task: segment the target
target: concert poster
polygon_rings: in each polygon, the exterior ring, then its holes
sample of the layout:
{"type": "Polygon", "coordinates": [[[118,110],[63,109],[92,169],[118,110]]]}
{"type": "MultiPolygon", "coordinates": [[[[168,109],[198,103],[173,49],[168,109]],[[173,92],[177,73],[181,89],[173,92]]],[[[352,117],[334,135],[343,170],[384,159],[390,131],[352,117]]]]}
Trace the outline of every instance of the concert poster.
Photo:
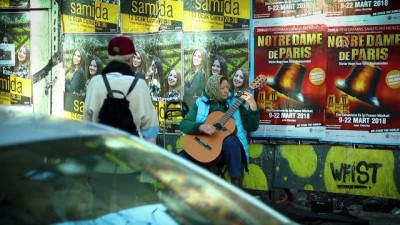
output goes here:
{"type": "Polygon", "coordinates": [[[0,36],[1,40],[0,49],[0,104],[9,105],[31,105],[32,101],[32,82],[30,74],[30,24],[29,13],[17,13],[11,12],[9,13],[4,13],[0,15],[0,36]]]}
{"type": "Polygon", "coordinates": [[[324,115],[325,107],[326,91],[325,87],[327,74],[326,69],[326,26],[323,24],[308,24],[304,25],[254,27],[254,77],[263,76],[267,78],[266,85],[255,90],[255,98],[261,111],[260,128],[256,131],[251,133],[252,138],[261,138],[280,139],[285,140],[289,139],[296,140],[323,140],[325,133],[324,115]]]}
{"type": "Polygon", "coordinates": [[[114,33],[118,32],[119,12],[119,7],[118,0],[111,0],[113,1],[105,0],[97,1],[75,0],[63,0],[62,3],[62,22],[64,33],[114,33]]]}
{"type": "Polygon", "coordinates": [[[327,70],[330,75],[327,79],[326,122],[326,140],[364,144],[392,145],[397,147],[400,143],[400,67],[398,62],[400,41],[400,25],[386,23],[386,25],[333,26],[328,26],[327,57],[328,65],[327,70]]]}
{"type": "Polygon", "coordinates": [[[276,18],[291,17],[306,17],[312,15],[322,14],[322,10],[323,6],[326,1],[322,0],[311,1],[307,0],[276,0],[272,1],[268,0],[253,0],[253,15],[252,15],[254,19],[276,18]]]}
{"type": "Polygon", "coordinates": [[[0,0],[0,8],[29,8],[29,0],[0,0]]]}
{"type": "Polygon", "coordinates": [[[82,120],[83,114],[83,107],[86,94],[86,87],[92,77],[102,73],[99,69],[94,75],[89,69],[89,66],[92,60],[97,56],[100,60],[100,67],[104,68],[108,63],[108,55],[107,48],[109,40],[116,35],[110,34],[66,34],[64,39],[63,62],[64,79],[61,82],[65,84],[64,89],[64,95],[59,97],[61,98],[55,101],[63,101],[64,109],[64,117],[69,119],[82,120]],[[74,53],[80,55],[79,60],[73,60],[74,53]]]}
{"type": "Polygon", "coordinates": [[[183,24],[184,26],[184,31],[202,31],[221,30],[232,29],[249,28],[250,22],[250,6],[249,2],[242,1],[238,0],[224,0],[222,1],[184,1],[184,9],[183,16],[185,19],[183,24]]]}
{"type": "Polygon", "coordinates": [[[183,16],[183,0],[149,0],[145,1],[127,0],[121,0],[121,31],[124,33],[142,33],[163,31],[172,30],[182,30],[183,16]]]}

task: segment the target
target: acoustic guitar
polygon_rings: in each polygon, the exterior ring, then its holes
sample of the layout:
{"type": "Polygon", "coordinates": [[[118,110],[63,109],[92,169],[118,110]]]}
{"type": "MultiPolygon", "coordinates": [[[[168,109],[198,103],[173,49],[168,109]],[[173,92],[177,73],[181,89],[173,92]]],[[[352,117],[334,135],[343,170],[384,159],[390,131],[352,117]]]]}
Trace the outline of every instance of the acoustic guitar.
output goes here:
{"type": "MultiPolygon", "coordinates": [[[[183,147],[188,154],[193,158],[201,163],[213,165],[219,162],[221,158],[222,145],[225,138],[230,135],[236,132],[236,126],[234,121],[231,117],[233,114],[245,100],[240,96],[235,102],[225,113],[220,111],[216,111],[211,113],[206,119],[205,124],[210,124],[216,127],[216,131],[213,135],[201,134],[184,134],[183,139],[183,147]]],[[[255,89],[264,85],[266,80],[267,79],[265,75],[259,75],[246,90],[250,92],[255,89]]]]}

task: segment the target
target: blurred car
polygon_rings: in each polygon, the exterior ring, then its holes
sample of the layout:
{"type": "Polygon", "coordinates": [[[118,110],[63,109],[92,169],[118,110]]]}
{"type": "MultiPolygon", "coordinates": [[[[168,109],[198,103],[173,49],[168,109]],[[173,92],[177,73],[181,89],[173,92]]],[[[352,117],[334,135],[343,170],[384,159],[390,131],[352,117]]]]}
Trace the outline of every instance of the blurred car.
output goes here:
{"type": "Polygon", "coordinates": [[[205,170],[158,146],[118,130],[99,124],[17,112],[7,108],[0,108],[0,176],[2,180],[0,186],[0,224],[97,224],[160,224],[164,225],[187,224],[191,225],[202,224],[297,224],[252,196],[205,170]]]}

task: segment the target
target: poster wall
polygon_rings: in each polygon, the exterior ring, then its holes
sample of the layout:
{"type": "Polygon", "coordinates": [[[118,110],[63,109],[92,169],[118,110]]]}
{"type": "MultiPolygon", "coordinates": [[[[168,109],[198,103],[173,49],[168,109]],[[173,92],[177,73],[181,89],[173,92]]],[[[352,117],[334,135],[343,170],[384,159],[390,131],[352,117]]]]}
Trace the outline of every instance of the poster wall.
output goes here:
{"type": "MultiPolygon", "coordinates": [[[[170,100],[184,100],[190,109],[197,97],[201,96],[207,79],[214,74],[213,65],[216,61],[225,65],[218,73],[228,77],[233,89],[235,77],[240,75],[249,83],[258,76],[268,76],[264,87],[255,90],[254,94],[261,110],[261,127],[250,137],[268,140],[281,140],[286,143],[305,141],[392,145],[399,145],[399,101],[396,97],[399,92],[399,71],[394,60],[398,58],[398,39],[400,15],[400,2],[389,0],[355,1],[351,0],[335,1],[327,0],[265,1],[256,0],[251,3],[235,0],[211,1],[155,0],[138,1],[130,0],[102,0],[98,1],[68,0],[62,2],[62,22],[64,37],[63,63],[65,74],[64,112],[67,118],[81,119],[86,83],[90,78],[90,64],[96,55],[104,66],[107,62],[106,47],[111,36],[122,34],[133,38],[139,54],[143,51],[144,55],[135,57],[144,61],[142,71],[137,71],[148,83],[152,93],[152,98],[162,120],[161,108],[170,100]],[[73,68],[74,58],[81,58],[83,64],[73,68]],[[171,88],[170,80],[176,80],[175,88],[171,88]],[[200,67],[194,65],[195,60],[202,61],[200,67]],[[78,67],[82,68],[79,76],[75,76],[78,67]],[[249,49],[249,38],[253,40],[249,49]]],[[[1,78],[0,95],[1,104],[30,105],[32,93],[29,64],[20,65],[18,59],[19,51],[25,50],[29,59],[29,13],[2,13],[1,45],[0,74],[1,78]],[[4,43],[3,38],[10,34],[12,41],[4,43]]],[[[3,1],[1,7],[19,7],[14,5],[17,1],[3,1]]]]}
{"type": "Polygon", "coordinates": [[[136,64],[136,73],[148,82],[154,104],[158,111],[159,116],[160,126],[163,127],[165,122],[177,122],[182,119],[182,113],[177,111],[187,110],[193,105],[197,97],[202,96],[205,85],[209,77],[214,74],[220,74],[226,76],[232,81],[235,75],[238,71],[244,75],[248,85],[249,77],[248,44],[248,37],[249,33],[246,29],[242,31],[228,32],[195,32],[191,33],[175,32],[165,32],[139,35],[137,34],[131,36],[135,44],[142,65],[136,64]],[[182,100],[185,102],[186,106],[178,105],[174,105],[180,110],[174,109],[170,111],[176,111],[170,114],[173,116],[165,121],[165,117],[169,116],[167,105],[172,102],[182,100]],[[216,60],[222,68],[218,70],[212,68],[216,60]]]}
{"type": "Polygon", "coordinates": [[[398,105],[399,83],[399,70],[394,60],[398,59],[398,28],[400,2],[391,1],[358,1],[347,0],[343,1],[316,1],[312,2],[304,1],[289,2],[285,1],[253,1],[254,35],[254,77],[263,74],[272,77],[262,91],[257,93],[257,100],[262,111],[261,129],[252,133],[252,137],[266,138],[272,142],[282,139],[296,143],[314,139],[324,142],[346,144],[352,143],[359,147],[383,147],[389,148],[400,144],[399,113],[398,105]],[[294,38],[301,35],[303,28],[312,27],[305,33],[310,36],[318,30],[316,21],[320,21],[322,30],[322,42],[310,51],[306,51],[307,40],[317,40],[319,39],[294,38]],[[311,71],[307,71],[309,64],[300,64],[304,69],[292,63],[284,67],[287,58],[280,60],[281,54],[291,49],[289,58],[296,55],[295,48],[300,61],[305,60],[304,55],[314,55],[309,59],[317,64],[311,71]],[[317,110],[322,117],[311,117],[296,124],[293,118],[304,114],[296,108],[303,99],[303,110],[312,109],[310,112],[317,110]],[[315,132],[314,124],[326,129],[322,132],[315,132]],[[309,94],[302,93],[308,89],[306,82],[312,83],[309,94]],[[312,97],[311,104],[306,104],[307,95],[312,97]],[[283,95],[289,98],[286,102],[279,101],[283,95]],[[279,69],[273,64],[277,62],[283,63],[279,69]],[[306,71],[305,79],[298,71],[306,71]],[[306,12],[304,5],[308,5],[306,12]],[[296,111],[299,115],[292,112],[296,111]]]}
{"type": "Polygon", "coordinates": [[[32,101],[32,83],[30,71],[30,24],[29,13],[2,13],[0,16],[0,36],[1,40],[0,47],[0,104],[9,105],[31,105],[32,101]]]}

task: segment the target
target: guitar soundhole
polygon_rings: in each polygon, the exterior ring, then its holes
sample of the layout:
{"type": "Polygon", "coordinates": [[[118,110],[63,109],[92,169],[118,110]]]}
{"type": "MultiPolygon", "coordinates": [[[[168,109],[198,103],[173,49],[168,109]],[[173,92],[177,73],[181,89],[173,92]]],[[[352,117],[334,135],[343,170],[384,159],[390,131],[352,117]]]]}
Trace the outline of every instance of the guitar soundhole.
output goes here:
{"type": "Polygon", "coordinates": [[[226,128],[221,125],[220,123],[217,123],[212,125],[218,130],[220,131],[223,130],[221,131],[226,131],[226,128]]]}

